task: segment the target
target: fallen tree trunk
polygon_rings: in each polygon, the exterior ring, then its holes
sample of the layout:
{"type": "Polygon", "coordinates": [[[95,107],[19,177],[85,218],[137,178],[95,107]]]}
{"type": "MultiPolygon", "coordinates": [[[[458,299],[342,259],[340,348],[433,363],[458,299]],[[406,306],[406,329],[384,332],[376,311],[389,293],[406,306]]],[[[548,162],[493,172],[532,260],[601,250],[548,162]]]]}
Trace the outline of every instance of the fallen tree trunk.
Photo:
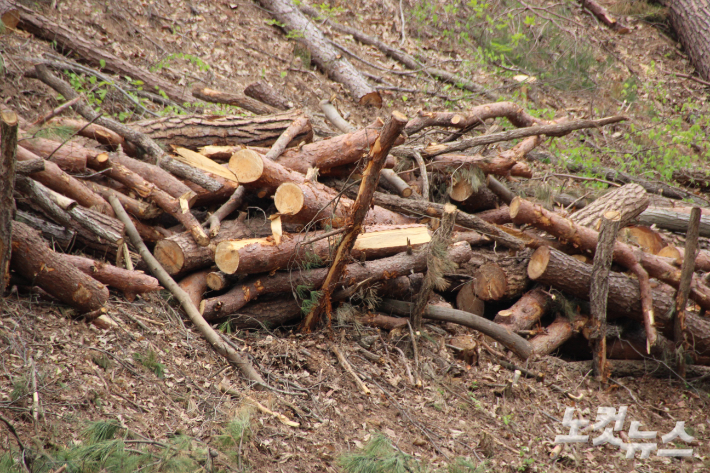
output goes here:
{"type": "MultiPolygon", "coordinates": [[[[301,263],[316,260],[330,260],[333,241],[320,236],[325,234],[316,232],[311,234],[284,235],[282,240],[278,245],[272,237],[240,240],[225,240],[216,245],[214,260],[219,269],[228,274],[247,274],[268,272],[278,269],[286,269],[301,263]]],[[[352,256],[360,259],[385,257],[404,251],[409,247],[415,247],[428,243],[431,237],[425,225],[411,225],[392,229],[385,226],[366,227],[365,232],[358,237],[351,252],[352,256]]]]}
{"type": "MultiPolygon", "coordinates": [[[[328,272],[328,268],[315,269],[289,272],[279,272],[272,276],[256,277],[238,284],[228,292],[216,297],[204,300],[199,309],[207,321],[227,316],[238,311],[249,302],[263,295],[284,292],[295,292],[297,286],[307,286],[314,289],[320,287],[328,272]]],[[[404,252],[397,255],[363,263],[353,263],[346,266],[346,277],[337,286],[345,288],[356,286],[362,281],[366,281],[370,284],[384,279],[390,279],[415,272],[420,272],[426,269],[426,252],[420,252],[410,255],[404,252]]],[[[470,247],[465,241],[452,246],[447,255],[456,263],[462,263],[470,259],[472,252],[470,247]]]]}
{"type": "Polygon", "coordinates": [[[278,110],[264,103],[247,96],[245,94],[232,92],[230,93],[220,91],[205,87],[198,86],[192,89],[192,95],[196,98],[208,102],[224,104],[236,106],[254,113],[258,115],[265,115],[277,113],[278,110]]]}
{"type": "Polygon", "coordinates": [[[58,166],[60,169],[69,173],[81,173],[85,171],[87,162],[89,156],[101,153],[97,150],[92,150],[83,147],[71,141],[64,144],[60,142],[43,138],[20,137],[19,146],[32,153],[37,156],[44,158],[58,166]]]}
{"type": "Polygon", "coordinates": [[[122,291],[127,300],[133,301],[136,295],[157,291],[161,289],[157,279],[142,272],[124,269],[106,263],[75,255],[65,254],[61,256],[81,271],[107,286],[116,288],[122,291]]]}
{"type": "MultiPolygon", "coordinates": [[[[662,228],[676,232],[687,232],[690,219],[690,214],[673,211],[672,209],[652,208],[648,208],[639,215],[637,220],[640,224],[650,226],[655,224],[657,227],[662,228]]],[[[710,237],[710,216],[702,216],[700,223],[700,236],[705,237],[710,237]]]]}
{"type": "Polygon", "coordinates": [[[23,223],[15,221],[13,226],[12,245],[12,260],[11,267],[21,275],[29,280],[52,296],[84,313],[95,311],[101,308],[108,301],[109,291],[105,286],[91,277],[83,273],[61,255],[52,251],[38,233],[23,223]]]}
{"type": "MultiPolygon", "coordinates": [[[[472,328],[496,340],[512,351],[518,356],[523,359],[529,358],[533,353],[533,346],[527,341],[504,327],[484,318],[470,313],[452,309],[434,306],[429,305],[424,312],[424,318],[454,323],[472,328]]],[[[409,315],[413,308],[413,304],[389,299],[384,299],[380,306],[381,310],[390,311],[402,315],[409,315]]]]}
{"type": "Polygon", "coordinates": [[[185,273],[212,265],[215,258],[215,249],[221,242],[267,236],[271,234],[270,225],[253,224],[259,220],[252,220],[248,222],[244,222],[237,220],[233,220],[224,223],[218,233],[209,246],[198,246],[188,231],[163,239],[157,243],[154,249],[154,257],[170,275],[185,273]]]}
{"type": "Polygon", "coordinates": [[[508,257],[504,256],[497,258],[495,262],[490,262],[482,265],[474,272],[474,279],[470,284],[473,286],[475,294],[483,301],[492,301],[510,299],[520,297],[526,290],[529,284],[529,280],[526,271],[529,259],[529,249],[525,253],[521,253],[515,257],[508,257]]]}
{"type": "Polygon", "coordinates": [[[16,28],[19,22],[20,18],[20,13],[18,9],[11,3],[7,0],[0,0],[0,22],[6,27],[12,30],[16,28]]]}
{"type": "MultiPolygon", "coordinates": [[[[297,109],[284,113],[244,118],[227,116],[215,118],[210,116],[194,115],[175,116],[144,120],[130,124],[154,140],[167,146],[179,146],[195,150],[199,147],[211,145],[221,146],[230,145],[261,146],[271,146],[278,138],[301,114],[297,109]]],[[[308,126],[290,142],[288,146],[294,146],[303,141],[310,142],[313,136],[312,128],[308,126]]]]}
{"type": "Polygon", "coordinates": [[[310,51],[312,60],[328,75],[334,80],[344,85],[349,91],[355,101],[362,105],[373,105],[379,108],[382,104],[382,99],[378,91],[371,87],[357,69],[333,47],[316,25],[308,20],[291,2],[284,0],[259,0],[259,2],[275,19],[279,21],[287,32],[294,32],[298,34],[298,41],[310,51]]]}
{"type": "Polygon", "coordinates": [[[506,326],[513,331],[527,330],[533,327],[547,311],[550,307],[552,300],[549,294],[540,288],[536,288],[526,293],[512,306],[508,309],[500,310],[493,321],[506,326]]]}
{"type": "MultiPolygon", "coordinates": [[[[102,200],[107,199],[109,195],[115,195],[127,211],[136,218],[143,219],[150,219],[158,217],[162,212],[159,208],[152,204],[144,201],[140,201],[118,191],[91,181],[78,181],[81,186],[89,189],[93,195],[101,196],[102,200]]],[[[92,207],[82,202],[69,192],[63,192],[59,189],[55,188],[53,189],[64,194],[76,200],[83,206],[92,207]]],[[[51,188],[51,186],[39,179],[36,179],[51,188]]],[[[111,215],[113,215],[113,209],[111,209],[111,215]]],[[[36,178],[34,174],[30,177],[36,178]]],[[[69,176],[66,177],[73,179],[69,176]]],[[[104,201],[108,204],[107,200],[104,201]]]]}
{"type": "Polygon", "coordinates": [[[50,125],[65,128],[80,136],[92,139],[104,145],[108,146],[114,151],[120,146],[127,155],[132,156],[136,155],[135,145],[127,140],[121,135],[103,126],[94,123],[90,123],[84,120],[80,120],[67,117],[57,117],[49,121],[50,125]]]}
{"type": "Polygon", "coordinates": [[[528,113],[518,104],[514,102],[496,102],[475,106],[466,112],[435,112],[419,111],[417,117],[409,121],[405,129],[406,134],[411,135],[427,127],[435,126],[440,127],[451,127],[463,130],[468,130],[481,125],[488,119],[504,117],[516,127],[527,127],[542,124],[547,122],[534,117],[528,113]]]}
{"type": "MultiPolygon", "coordinates": [[[[567,295],[588,300],[592,269],[591,265],[585,264],[557,250],[542,246],[532,254],[527,273],[532,280],[554,287],[567,295]]],[[[608,318],[628,317],[637,320],[643,320],[638,281],[622,274],[612,272],[609,277],[608,318]]],[[[657,326],[664,334],[672,336],[673,324],[669,317],[675,304],[674,297],[676,291],[663,283],[651,289],[657,326]]],[[[686,325],[694,349],[699,355],[707,356],[710,352],[710,321],[688,312],[686,319],[686,325]]]]}

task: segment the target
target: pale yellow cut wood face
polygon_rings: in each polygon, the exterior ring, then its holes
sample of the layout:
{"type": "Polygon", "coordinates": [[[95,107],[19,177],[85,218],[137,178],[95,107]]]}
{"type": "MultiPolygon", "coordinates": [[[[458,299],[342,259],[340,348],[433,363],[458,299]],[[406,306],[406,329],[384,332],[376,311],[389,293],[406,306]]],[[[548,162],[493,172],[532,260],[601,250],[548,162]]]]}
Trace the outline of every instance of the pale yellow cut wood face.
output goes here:
{"type": "Polygon", "coordinates": [[[239,182],[239,181],[232,171],[201,154],[185,148],[178,147],[175,151],[177,160],[194,167],[211,173],[232,181],[235,182],[239,182]]]}
{"type": "Polygon", "coordinates": [[[460,202],[464,201],[473,194],[473,189],[468,181],[469,180],[462,180],[455,183],[449,193],[450,199],[460,202]]]}
{"type": "Polygon", "coordinates": [[[251,244],[258,244],[264,246],[272,246],[276,244],[272,239],[262,238],[254,238],[250,239],[234,240],[220,242],[217,246],[215,252],[215,262],[220,270],[228,274],[233,274],[239,268],[239,250],[251,244]]]}
{"type": "Polygon", "coordinates": [[[396,246],[407,246],[407,238],[412,246],[424,244],[431,241],[431,237],[426,226],[423,225],[419,227],[413,227],[401,229],[388,230],[361,234],[357,237],[354,247],[357,250],[363,250],[381,248],[396,246]]]}
{"type": "Polygon", "coordinates": [[[274,196],[274,203],[279,213],[287,215],[295,215],[303,209],[304,203],[304,196],[302,191],[299,186],[293,183],[284,183],[278,187],[274,196]]]}
{"type": "Polygon", "coordinates": [[[250,183],[259,179],[263,175],[264,167],[263,158],[257,153],[251,150],[245,149],[246,150],[241,150],[233,154],[229,162],[229,168],[241,183],[250,183]]]}

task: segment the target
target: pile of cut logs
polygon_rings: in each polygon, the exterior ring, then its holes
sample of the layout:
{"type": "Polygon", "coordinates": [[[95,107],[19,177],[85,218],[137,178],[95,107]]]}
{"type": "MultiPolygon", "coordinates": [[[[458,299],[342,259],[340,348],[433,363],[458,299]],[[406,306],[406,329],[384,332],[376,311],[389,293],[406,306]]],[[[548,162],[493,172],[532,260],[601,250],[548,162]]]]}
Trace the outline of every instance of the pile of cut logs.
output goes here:
{"type": "MultiPolygon", "coordinates": [[[[589,339],[603,373],[604,357],[625,359],[681,353],[682,362],[706,364],[710,361],[710,322],[700,314],[710,306],[709,281],[694,271],[710,271],[710,252],[696,250],[698,235],[708,236],[707,223],[696,209],[649,207],[649,195],[637,183],[619,187],[578,211],[580,203],[553,211],[516,195],[511,189],[533,174],[524,157],[547,137],[621,122],[624,118],[544,121],[533,117],[513,102],[501,102],[473,107],[467,112],[421,112],[410,121],[398,113],[356,131],[327,103],[323,111],[344,133],[316,141],[309,117],[297,110],[245,118],[186,115],[120,124],[85,107],[68,85],[40,64],[30,73],[61,93],[84,119],[60,117],[63,109],[29,123],[8,110],[2,113],[2,218],[12,223],[11,271],[2,270],[0,283],[19,287],[34,286],[92,319],[102,316],[112,287],[128,298],[161,289],[157,279],[146,274],[135,243],[126,237],[126,224],[133,225],[165,271],[179,282],[206,321],[230,319],[237,328],[279,326],[307,316],[300,329],[313,330],[334,310],[334,304],[375,288],[382,298],[379,311],[360,320],[390,329],[404,323],[381,313],[407,315],[419,309],[425,318],[461,323],[488,334],[521,357],[551,353],[575,336],[589,339]],[[515,128],[463,139],[459,137],[503,117],[515,128]],[[458,131],[440,142],[420,144],[412,136],[431,129],[458,131]],[[648,224],[688,234],[685,248],[676,247],[648,224]],[[432,202],[441,183],[447,184],[447,198],[457,206],[432,202]],[[130,216],[128,223],[120,220],[110,202],[117,199],[130,216]],[[521,140],[505,151],[480,147],[515,139],[521,140]],[[429,275],[441,270],[442,261],[459,269],[444,271],[438,276],[450,284],[439,284],[429,275]],[[444,234],[438,254],[431,241],[440,232],[444,234]],[[93,258],[68,254],[80,250],[93,258]],[[445,299],[431,293],[438,288],[445,299]]],[[[587,344],[575,343],[576,354],[589,357],[587,344]]],[[[1,245],[0,268],[6,268],[7,245],[1,245]]]]}

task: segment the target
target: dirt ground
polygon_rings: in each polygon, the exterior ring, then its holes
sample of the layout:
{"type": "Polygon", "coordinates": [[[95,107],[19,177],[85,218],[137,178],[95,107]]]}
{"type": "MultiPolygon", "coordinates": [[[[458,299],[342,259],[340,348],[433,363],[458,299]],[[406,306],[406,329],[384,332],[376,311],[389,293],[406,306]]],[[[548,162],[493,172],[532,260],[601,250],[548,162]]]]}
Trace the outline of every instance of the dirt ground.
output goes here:
{"type": "MultiPolygon", "coordinates": [[[[558,356],[524,362],[474,331],[449,324],[427,325],[419,346],[422,387],[412,385],[408,371],[415,369],[408,333],[361,326],[347,320],[333,323],[333,328],[305,336],[288,327],[228,334],[279,393],[256,391],[194,331],[170,294],[164,291],[128,302],[118,293],[112,294],[107,313],[115,324],[106,330],[72,317],[71,310],[41,294],[20,289],[3,298],[0,319],[0,413],[17,431],[19,438],[38,455],[81,440],[85,422],[112,419],[139,437],[161,442],[178,434],[190,436],[197,445],[216,447],[226,424],[246,410],[251,413],[251,435],[238,445],[239,463],[214,461],[222,469],[278,472],[342,471],[337,462],[344,452],[358,451],[377,433],[383,433],[398,449],[436,469],[448,466],[458,457],[468,458],[489,471],[583,471],[690,472],[710,471],[708,383],[683,381],[673,375],[618,378],[604,389],[564,346],[558,356]],[[626,442],[631,421],[641,421],[641,429],[669,433],[680,420],[695,440],[675,447],[694,449],[691,458],[658,457],[626,459],[620,448],[583,443],[555,449],[555,436],[570,433],[561,423],[567,406],[594,422],[599,407],[629,406],[621,438],[626,442]],[[333,355],[330,347],[338,345],[372,393],[363,393],[333,355]],[[514,373],[497,362],[503,358],[545,378],[521,378],[514,387],[505,390],[514,373]],[[451,346],[452,337],[469,337],[475,348],[473,359],[460,360],[451,346]],[[257,409],[243,394],[300,424],[294,428],[257,409]],[[162,378],[140,361],[149,352],[163,368],[162,378]],[[39,412],[32,408],[36,390],[39,412]],[[227,385],[238,393],[224,393],[227,385]]],[[[41,1],[32,7],[110,51],[188,88],[199,82],[223,91],[240,90],[258,78],[268,81],[297,107],[309,112],[319,138],[334,132],[319,111],[318,101],[330,97],[351,123],[359,127],[396,109],[413,118],[419,110],[465,110],[486,100],[418,75],[402,75],[403,67],[376,50],[337,33],[330,36],[361,58],[381,66],[378,70],[356,60],[355,64],[399,90],[383,90],[384,106],[380,109],[358,107],[341,86],[307,64],[296,46],[255,2],[188,2],[156,0],[150,2],[61,0],[54,10],[41,1]]],[[[632,127],[653,127],[657,116],[667,121],[691,98],[696,106],[686,113],[684,127],[707,112],[707,87],[672,73],[692,74],[692,66],[662,24],[630,15],[619,16],[632,33],[618,36],[578,9],[567,21],[551,14],[552,2],[529,0],[529,14],[556,23],[594,53],[592,84],[564,90],[545,80],[521,85],[510,65],[495,65],[495,59],[478,63],[465,77],[525,107],[558,116],[589,118],[626,113],[630,122],[603,133],[591,130],[541,148],[563,154],[583,144],[592,150],[602,141],[626,152],[620,137],[632,127]],[[631,102],[629,89],[636,87],[639,95],[631,102]]],[[[464,70],[464,61],[476,59],[476,49],[467,50],[441,32],[460,29],[459,16],[474,13],[477,2],[461,2],[459,13],[446,10],[457,2],[406,2],[407,33],[402,47],[452,70],[464,70]],[[430,7],[439,17],[425,21],[416,15],[430,7]]],[[[22,77],[32,59],[52,52],[51,45],[20,31],[0,35],[3,72],[0,78],[0,99],[30,121],[58,105],[56,94],[38,82],[22,77]]],[[[400,2],[355,0],[328,4],[332,18],[401,45],[400,2]]],[[[16,439],[4,425],[0,429],[0,452],[17,450],[16,439]]],[[[128,110],[124,103],[109,94],[103,105],[112,115],[128,110]]],[[[549,164],[530,162],[537,176],[555,172],[549,164]]],[[[612,155],[596,156],[603,165],[618,165],[612,155]]],[[[588,189],[569,183],[580,195],[588,189]]],[[[692,166],[707,168],[700,158],[692,166]]],[[[605,2],[611,8],[623,2],[605,2]]]]}

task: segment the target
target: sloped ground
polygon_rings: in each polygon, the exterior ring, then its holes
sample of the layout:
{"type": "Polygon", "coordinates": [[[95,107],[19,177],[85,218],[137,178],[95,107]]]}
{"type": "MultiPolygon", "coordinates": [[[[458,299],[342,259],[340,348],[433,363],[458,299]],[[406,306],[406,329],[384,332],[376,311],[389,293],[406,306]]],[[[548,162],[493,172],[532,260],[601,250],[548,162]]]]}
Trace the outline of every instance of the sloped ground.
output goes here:
{"type": "MultiPolygon", "coordinates": [[[[57,465],[43,463],[42,452],[53,458],[67,445],[87,443],[82,431],[89,421],[113,421],[128,432],[126,448],[149,448],[164,471],[210,471],[208,446],[223,453],[213,457],[216,470],[289,471],[339,471],[337,460],[344,452],[358,451],[379,431],[403,452],[435,468],[443,468],[461,456],[491,471],[702,471],[709,469],[707,385],[682,383],[676,379],[624,378],[604,391],[595,381],[550,357],[526,366],[546,374],[545,382],[522,378],[509,396],[495,394],[513,376],[484,348],[473,366],[455,358],[447,345],[453,335],[471,334],[460,326],[428,327],[421,343],[424,388],[412,387],[398,345],[413,364],[406,333],[387,333],[346,322],[305,338],[285,328],[229,335],[248,352],[272,385],[294,394],[255,392],[187,325],[167,292],[128,303],[119,295],[113,296],[108,312],[117,325],[106,331],[73,319],[68,310],[40,296],[14,293],[5,299],[0,320],[0,350],[4,376],[0,377],[0,413],[15,427],[20,438],[37,456],[36,471],[52,471],[57,465]],[[641,421],[642,429],[669,433],[679,420],[696,439],[693,457],[685,460],[661,458],[626,460],[616,447],[568,446],[552,459],[554,436],[569,432],[560,424],[566,406],[578,407],[593,421],[598,407],[629,405],[625,432],[631,420],[641,421]],[[255,409],[250,401],[220,391],[221,382],[300,423],[295,429],[255,409]],[[341,348],[373,393],[362,394],[329,350],[334,343],[341,348]],[[172,445],[182,435],[192,438],[168,455],[160,447],[136,442],[150,440],[172,445]],[[235,435],[231,421],[247,417],[250,435],[235,435]],[[359,350],[364,345],[381,359],[369,362],[359,350]],[[36,390],[41,411],[33,420],[32,392],[36,390]],[[220,436],[232,431],[232,443],[220,436]]],[[[700,84],[671,75],[693,71],[675,42],[654,26],[655,17],[621,16],[632,34],[617,36],[569,4],[506,2],[441,3],[404,2],[406,29],[404,47],[463,75],[542,116],[597,117],[625,112],[632,120],[604,131],[580,132],[542,147],[577,162],[620,166],[652,178],[662,178],[678,167],[702,167],[708,155],[707,95],[700,84]],[[513,77],[523,74],[539,78],[535,83],[521,83],[513,77]],[[509,32],[524,31],[527,41],[509,32]]],[[[413,117],[418,109],[462,110],[485,101],[417,75],[400,75],[354,63],[395,86],[419,92],[384,91],[385,106],[380,110],[356,108],[342,88],[308,66],[308,58],[274,25],[267,24],[268,14],[253,3],[117,2],[94,4],[72,0],[59,2],[55,11],[40,3],[36,8],[121,56],[188,87],[199,81],[221,90],[239,90],[259,77],[268,80],[296,105],[310,112],[321,135],[329,126],[319,119],[318,101],[334,96],[342,113],[358,127],[395,109],[413,117]]],[[[21,33],[4,33],[0,39],[4,67],[0,86],[3,102],[30,120],[57,106],[56,94],[38,83],[21,77],[31,58],[51,51],[50,45],[21,33]]],[[[332,3],[325,13],[398,45],[402,35],[398,1],[332,3]]],[[[343,36],[331,36],[359,56],[388,69],[401,70],[400,66],[382,55],[343,36]]],[[[102,105],[113,115],[131,111],[110,92],[102,105]]],[[[561,185],[551,166],[531,163],[549,185],[561,185]]],[[[0,442],[3,451],[18,452],[14,437],[3,427],[0,442]]],[[[610,7],[638,15],[630,2],[606,2],[610,7]]],[[[239,113],[235,108],[216,107],[218,112],[239,113]]],[[[572,186],[580,194],[596,190],[572,186]]]]}

